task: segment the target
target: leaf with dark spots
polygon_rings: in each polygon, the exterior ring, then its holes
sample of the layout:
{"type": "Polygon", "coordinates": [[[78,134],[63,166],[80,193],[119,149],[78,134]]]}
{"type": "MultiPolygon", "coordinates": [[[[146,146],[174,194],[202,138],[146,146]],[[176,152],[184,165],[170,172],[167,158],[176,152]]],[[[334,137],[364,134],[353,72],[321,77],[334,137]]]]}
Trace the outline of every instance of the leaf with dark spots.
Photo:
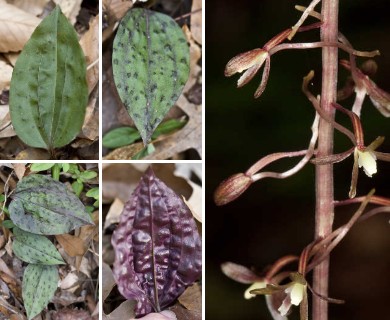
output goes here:
{"type": "Polygon", "coordinates": [[[50,235],[67,233],[72,230],[87,224],[93,224],[93,221],[82,203],[76,195],[67,189],[65,185],[55,180],[48,176],[37,174],[33,174],[24,178],[18,183],[13,196],[13,200],[9,207],[10,217],[16,226],[25,231],[37,234],[45,234],[50,235]]]}
{"type": "Polygon", "coordinates": [[[32,319],[42,311],[51,300],[57,288],[59,279],[57,267],[53,266],[33,264],[29,264],[24,271],[23,279],[22,292],[24,304],[26,311],[28,320],[32,319]]]}
{"type": "Polygon", "coordinates": [[[61,256],[53,244],[50,240],[43,236],[24,231],[16,227],[12,230],[15,237],[13,241],[13,251],[17,257],[23,261],[30,263],[48,265],[65,264],[61,256]]]}
{"type": "Polygon", "coordinates": [[[180,197],[155,176],[150,167],[141,179],[130,200],[126,203],[118,226],[113,235],[112,240],[116,257],[113,270],[119,291],[126,299],[133,299],[138,302],[135,311],[138,317],[153,312],[159,312],[171,304],[182,294],[186,287],[195,282],[201,275],[201,242],[196,225],[190,210],[180,197]]]}
{"type": "Polygon", "coordinates": [[[113,45],[113,54],[112,58],[114,79],[118,93],[128,112],[139,131],[145,145],[150,142],[153,133],[168,111],[173,106],[180,95],[189,76],[189,48],[184,33],[174,20],[167,15],[140,8],[136,8],[129,11],[120,23],[113,45]],[[140,93],[134,95],[132,92],[140,93]]]}
{"type": "Polygon", "coordinates": [[[88,97],[88,91],[86,79],[86,63],[84,54],[79,44],[78,37],[73,27],[62,13],[58,5],[37,27],[18,58],[12,75],[10,95],[10,112],[13,125],[17,134],[22,141],[32,147],[48,149],[58,148],[68,144],[75,138],[80,131],[84,120],[88,97]]]}

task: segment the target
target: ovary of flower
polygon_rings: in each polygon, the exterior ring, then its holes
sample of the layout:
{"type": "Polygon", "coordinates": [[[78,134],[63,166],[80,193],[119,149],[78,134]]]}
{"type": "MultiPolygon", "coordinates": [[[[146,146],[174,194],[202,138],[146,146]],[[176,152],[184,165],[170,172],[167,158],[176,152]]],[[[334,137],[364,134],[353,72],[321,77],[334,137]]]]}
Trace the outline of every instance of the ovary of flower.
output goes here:
{"type": "Polygon", "coordinates": [[[255,294],[251,294],[250,291],[256,289],[261,289],[266,287],[266,282],[264,281],[260,281],[262,282],[255,282],[245,291],[244,295],[245,299],[250,299],[256,296],[255,294]]]}
{"type": "Polygon", "coordinates": [[[367,149],[363,151],[356,149],[355,148],[355,152],[357,152],[358,158],[358,162],[359,168],[363,167],[365,174],[370,177],[377,172],[376,157],[376,156],[372,151],[367,149]]]}

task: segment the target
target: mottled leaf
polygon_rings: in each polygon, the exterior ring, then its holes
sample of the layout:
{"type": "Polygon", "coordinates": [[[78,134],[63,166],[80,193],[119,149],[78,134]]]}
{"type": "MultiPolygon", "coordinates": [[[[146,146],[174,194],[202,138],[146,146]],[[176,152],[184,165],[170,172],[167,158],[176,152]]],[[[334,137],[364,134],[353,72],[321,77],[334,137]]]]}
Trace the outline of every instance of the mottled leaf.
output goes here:
{"type": "Polygon", "coordinates": [[[178,99],[189,76],[189,48],[183,32],[174,20],[167,15],[140,8],[130,10],[121,21],[114,41],[112,61],[114,79],[118,93],[129,114],[140,132],[144,144],[148,144],[153,133],[168,111],[178,99]]]}
{"type": "Polygon", "coordinates": [[[61,147],[71,142],[81,130],[84,119],[88,96],[86,80],[86,66],[84,54],[79,44],[76,32],[57,6],[38,26],[25,46],[16,63],[11,81],[10,100],[10,110],[12,123],[19,138],[32,147],[50,149],[61,147]]]}
{"type": "Polygon", "coordinates": [[[74,193],[67,189],[65,185],[55,180],[48,176],[37,174],[33,174],[24,178],[18,183],[13,196],[13,200],[9,206],[10,216],[13,222],[21,229],[32,233],[41,234],[60,234],[67,233],[72,230],[86,224],[93,224],[91,218],[84,206],[74,193]]]}
{"type": "Polygon", "coordinates": [[[59,278],[57,268],[56,266],[49,266],[34,264],[29,264],[26,268],[24,272],[22,290],[22,294],[27,316],[29,320],[33,318],[42,311],[45,306],[50,302],[57,288],[59,278]]]}
{"type": "Polygon", "coordinates": [[[22,230],[17,227],[13,228],[13,233],[15,237],[13,241],[13,251],[17,257],[23,261],[30,263],[37,264],[50,265],[65,264],[61,256],[54,245],[46,237],[28,232],[22,230]]]}
{"type": "Polygon", "coordinates": [[[190,285],[201,276],[201,242],[195,222],[190,211],[180,197],[176,194],[154,175],[150,167],[142,178],[131,199],[126,203],[118,226],[113,235],[112,240],[116,255],[113,272],[118,285],[118,289],[125,298],[137,300],[136,312],[137,316],[160,311],[169,305],[190,285]]]}

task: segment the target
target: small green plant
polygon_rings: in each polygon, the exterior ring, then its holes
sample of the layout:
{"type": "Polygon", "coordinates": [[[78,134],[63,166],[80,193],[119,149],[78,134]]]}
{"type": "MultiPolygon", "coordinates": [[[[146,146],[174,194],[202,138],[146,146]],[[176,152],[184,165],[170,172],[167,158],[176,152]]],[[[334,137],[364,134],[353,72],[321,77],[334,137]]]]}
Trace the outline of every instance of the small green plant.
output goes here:
{"type": "MultiPolygon", "coordinates": [[[[137,129],[132,127],[120,127],[112,130],[106,133],[103,138],[102,143],[104,147],[108,148],[113,149],[129,145],[141,139],[141,135],[137,129]]],[[[170,119],[160,124],[156,129],[152,135],[151,139],[154,140],[164,134],[169,134],[183,127],[186,123],[186,121],[175,119],[170,119]]]]}
{"type": "Polygon", "coordinates": [[[80,132],[84,119],[88,96],[86,77],[86,63],[84,54],[79,44],[77,35],[73,27],[57,6],[39,25],[33,33],[16,62],[11,81],[9,102],[12,124],[17,134],[22,141],[31,147],[48,149],[53,155],[53,150],[69,144],[80,132]]]}
{"type": "MultiPolygon", "coordinates": [[[[39,314],[52,298],[57,288],[59,278],[57,265],[65,263],[55,246],[46,236],[68,233],[76,228],[93,223],[92,219],[83,204],[74,193],[67,189],[65,185],[49,176],[38,174],[32,174],[20,180],[11,196],[12,200],[7,211],[3,209],[4,212],[9,212],[10,220],[3,221],[2,226],[13,230],[13,251],[18,258],[29,264],[24,271],[22,293],[25,309],[29,320],[39,314]]],[[[47,170],[55,168],[56,164],[50,165],[36,164],[34,169],[47,170]]],[[[5,198],[2,194],[0,198],[4,203],[5,198]]],[[[63,164],[58,166],[63,168],[63,164]]]]}
{"type": "Polygon", "coordinates": [[[53,179],[58,181],[60,176],[61,172],[65,174],[67,173],[71,175],[71,177],[75,180],[72,184],[72,188],[76,195],[79,197],[81,193],[84,189],[84,183],[88,183],[91,180],[97,177],[96,171],[86,170],[81,171],[77,164],[73,164],[65,163],[61,164],[45,163],[36,163],[31,165],[30,169],[34,172],[39,172],[46,171],[51,169],[53,179]]]}

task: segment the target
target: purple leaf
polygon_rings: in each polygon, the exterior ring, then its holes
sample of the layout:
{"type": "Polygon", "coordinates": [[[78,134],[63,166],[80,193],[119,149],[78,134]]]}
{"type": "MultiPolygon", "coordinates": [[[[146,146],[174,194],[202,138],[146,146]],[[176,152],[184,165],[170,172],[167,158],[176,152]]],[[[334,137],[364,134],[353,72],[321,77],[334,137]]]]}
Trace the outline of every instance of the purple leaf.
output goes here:
{"type": "Polygon", "coordinates": [[[187,286],[195,282],[201,276],[201,241],[194,221],[191,212],[180,197],[155,176],[150,167],[141,179],[130,200],[126,203],[118,226],[113,235],[112,240],[116,256],[113,271],[120,292],[125,298],[138,300],[135,310],[137,317],[152,312],[159,312],[169,305],[181,295],[187,286]]]}

